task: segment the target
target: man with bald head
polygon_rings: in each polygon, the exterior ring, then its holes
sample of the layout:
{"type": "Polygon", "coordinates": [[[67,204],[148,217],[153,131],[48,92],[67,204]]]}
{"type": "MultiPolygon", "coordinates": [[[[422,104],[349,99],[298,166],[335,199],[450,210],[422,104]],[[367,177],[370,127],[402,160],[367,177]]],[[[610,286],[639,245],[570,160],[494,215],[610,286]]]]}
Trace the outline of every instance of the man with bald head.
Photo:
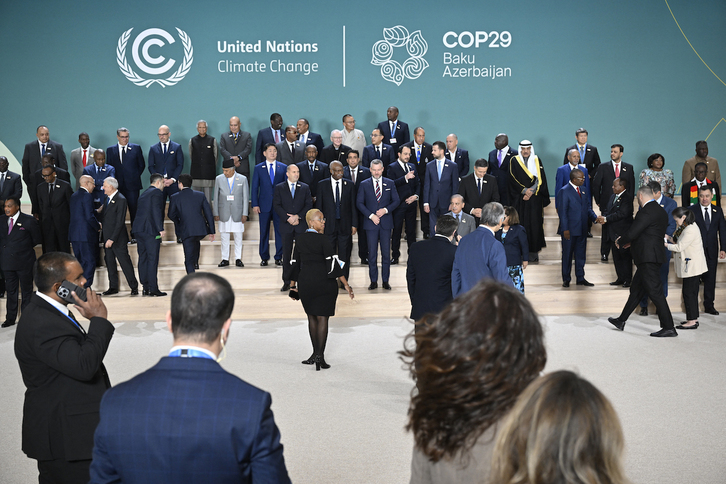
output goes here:
{"type": "Polygon", "coordinates": [[[383,121],[378,124],[378,128],[383,136],[382,143],[392,146],[394,153],[398,153],[398,147],[409,142],[410,140],[410,131],[407,123],[403,122],[398,119],[399,111],[396,106],[390,106],[387,110],[387,121],[383,121]]]}
{"type": "Polygon", "coordinates": [[[320,154],[320,161],[329,165],[333,161],[339,161],[345,165],[347,165],[347,155],[352,149],[342,143],[343,135],[340,130],[332,130],[330,138],[332,143],[324,148],[320,154]]]}
{"type": "Polygon", "coordinates": [[[208,134],[208,123],[204,120],[198,120],[197,125],[198,134],[189,140],[189,154],[191,161],[190,174],[193,179],[192,189],[203,192],[209,204],[212,204],[212,194],[217,174],[218,149],[216,139],[208,134]]]}
{"type": "Polygon", "coordinates": [[[25,145],[24,153],[22,159],[22,173],[24,181],[32,200],[34,197],[36,184],[33,175],[42,168],[41,161],[42,156],[49,154],[54,157],[56,166],[67,170],[68,166],[63,147],[60,143],[50,140],[48,127],[44,125],[40,125],[36,131],[36,137],[37,139],[25,145]]]}
{"type": "Polygon", "coordinates": [[[446,138],[446,142],[447,150],[445,155],[447,159],[455,163],[458,167],[460,177],[464,177],[469,171],[469,160],[468,151],[458,147],[458,138],[456,134],[451,133],[446,138]]]}
{"type": "Polygon", "coordinates": [[[88,175],[82,175],[79,180],[80,187],[70,198],[70,218],[68,238],[72,245],[74,254],[83,269],[83,275],[86,280],[85,287],[88,288],[92,286],[94,279],[98,250],[99,231],[101,227],[97,219],[93,204],[93,197],[92,193],[95,187],[94,178],[88,175]]]}
{"type": "Polygon", "coordinates": [[[236,172],[243,175],[249,180],[250,176],[249,156],[252,151],[252,140],[250,132],[241,131],[241,125],[239,117],[233,116],[229,121],[229,131],[221,135],[219,143],[222,156],[223,159],[232,159],[234,163],[236,172]]]}
{"type": "Polygon", "coordinates": [[[163,193],[166,201],[173,194],[178,192],[177,180],[182,170],[184,161],[182,149],[180,144],[170,140],[170,130],[168,126],[162,125],[158,130],[159,143],[152,145],[149,151],[148,162],[149,174],[160,173],[164,178],[164,186],[163,193]]]}
{"type": "Polygon", "coordinates": [[[285,129],[285,135],[283,140],[276,144],[277,152],[277,161],[279,161],[286,165],[290,165],[298,163],[305,159],[305,147],[298,139],[298,131],[296,126],[289,125],[285,129]]]}

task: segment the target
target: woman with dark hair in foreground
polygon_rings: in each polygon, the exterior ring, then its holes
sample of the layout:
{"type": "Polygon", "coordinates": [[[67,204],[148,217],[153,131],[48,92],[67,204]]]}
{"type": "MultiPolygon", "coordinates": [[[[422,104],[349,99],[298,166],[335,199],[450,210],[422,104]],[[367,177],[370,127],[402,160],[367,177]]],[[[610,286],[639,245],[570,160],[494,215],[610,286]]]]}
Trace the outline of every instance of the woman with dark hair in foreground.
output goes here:
{"type": "Polygon", "coordinates": [[[481,281],[462,297],[457,298],[438,315],[429,315],[422,320],[418,330],[407,337],[402,355],[417,386],[412,392],[407,429],[413,431],[415,443],[413,453],[411,483],[454,483],[459,484],[487,482],[497,422],[511,409],[520,393],[535,379],[545,366],[546,354],[542,327],[531,305],[517,290],[492,281],[481,281]]]}

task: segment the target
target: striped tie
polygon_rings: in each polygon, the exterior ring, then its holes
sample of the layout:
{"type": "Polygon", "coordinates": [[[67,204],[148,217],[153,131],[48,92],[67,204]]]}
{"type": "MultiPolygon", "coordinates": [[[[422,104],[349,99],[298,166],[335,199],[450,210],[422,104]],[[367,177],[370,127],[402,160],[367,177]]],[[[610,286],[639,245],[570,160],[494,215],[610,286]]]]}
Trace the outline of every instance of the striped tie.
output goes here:
{"type": "Polygon", "coordinates": [[[377,201],[378,202],[380,202],[381,198],[381,191],[380,184],[380,180],[377,180],[376,183],[375,193],[377,201]]]}

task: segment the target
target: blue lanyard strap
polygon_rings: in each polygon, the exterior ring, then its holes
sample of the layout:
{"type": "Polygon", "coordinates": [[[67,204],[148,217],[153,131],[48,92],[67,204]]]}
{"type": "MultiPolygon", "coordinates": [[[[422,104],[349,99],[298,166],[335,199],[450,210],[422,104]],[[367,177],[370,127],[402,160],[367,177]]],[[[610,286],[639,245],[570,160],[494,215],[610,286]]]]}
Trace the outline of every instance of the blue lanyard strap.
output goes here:
{"type": "Polygon", "coordinates": [[[170,352],[168,357],[182,357],[191,358],[195,357],[198,358],[215,359],[207,353],[201,351],[189,348],[184,348],[182,349],[178,349],[170,352]]]}

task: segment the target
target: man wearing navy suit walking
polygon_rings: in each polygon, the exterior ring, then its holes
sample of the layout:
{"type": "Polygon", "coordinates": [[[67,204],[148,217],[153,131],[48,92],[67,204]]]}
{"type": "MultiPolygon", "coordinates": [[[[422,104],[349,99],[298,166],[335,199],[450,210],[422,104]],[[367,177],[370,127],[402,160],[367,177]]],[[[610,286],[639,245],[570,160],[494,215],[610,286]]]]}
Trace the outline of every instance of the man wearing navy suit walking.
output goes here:
{"type": "Polygon", "coordinates": [[[297,165],[287,165],[287,181],[274,186],[273,207],[280,221],[280,231],[283,243],[283,271],[282,276],[283,284],[281,291],[286,291],[290,290],[291,258],[295,237],[307,229],[306,214],[312,207],[312,199],[308,185],[299,181],[300,171],[297,165]]]}
{"type": "Polygon", "coordinates": [[[96,216],[96,212],[93,205],[93,197],[92,192],[95,184],[93,178],[87,175],[82,175],[79,180],[80,188],[71,196],[70,207],[69,239],[72,245],[74,254],[83,269],[83,275],[86,280],[85,287],[89,288],[93,284],[98,254],[99,231],[101,226],[96,216]]]}
{"type": "Polygon", "coordinates": [[[383,143],[392,147],[395,153],[397,151],[398,147],[410,141],[410,134],[408,124],[398,120],[399,112],[398,107],[392,106],[387,109],[387,121],[379,122],[378,128],[383,136],[383,143]]]}
{"type": "Polygon", "coordinates": [[[263,152],[266,161],[255,166],[251,192],[251,199],[252,209],[259,217],[260,233],[259,254],[261,258],[260,266],[267,266],[270,257],[269,246],[270,223],[274,227],[276,251],[274,257],[276,265],[282,265],[282,255],[283,251],[282,238],[280,231],[280,220],[273,207],[274,186],[285,181],[287,167],[283,163],[276,161],[277,149],[273,143],[267,143],[264,147],[263,152]]]}
{"type": "Polygon", "coordinates": [[[192,273],[199,267],[200,243],[203,238],[211,234],[210,240],[214,241],[215,228],[212,210],[203,192],[193,190],[191,187],[193,180],[190,174],[181,174],[178,180],[179,191],[171,197],[168,213],[169,219],[173,221],[177,229],[177,234],[182,240],[185,259],[185,266],[187,274],[192,273]]]}
{"type": "Polygon", "coordinates": [[[196,273],[185,276],[174,289],[166,321],[174,339],[172,350],[151,369],[108,390],[101,403],[99,424],[96,431],[90,482],[95,484],[112,482],[199,483],[267,483],[286,484],[290,482],[285,465],[280,435],[273,416],[270,394],[251,385],[226,371],[217,363],[228,339],[235,294],[227,280],[211,273],[196,273]]]}
{"type": "Polygon", "coordinates": [[[445,158],[446,147],[443,142],[438,141],[433,144],[432,153],[435,159],[427,164],[423,196],[424,204],[424,211],[428,214],[430,227],[431,231],[429,235],[434,236],[434,228],[438,217],[448,212],[452,194],[458,193],[459,183],[459,177],[458,168],[456,164],[445,158]]]}
{"type": "MultiPolygon", "coordinates": [[[[142,187],[141,176],[146,166],[144,156],[140,146],[129,142],[129,132],[127,128],[122,127],[117,130],[117,137],[118,143],[108,147],[106,151],[106,160],[108,165],[114,167],[115,171],[115,177],[119,183],[119,191],[127,200],[132,228],[137,212],[138,202],[140,191],[142,187]]],[[[136,240],[132,229],[132,234],[131,239],[132,243],[136,240]]]]}
{"type": "Polygon", "coordinates": [[[177,182],[179,176],[182,170],[184,161],[182,149],[180,144],[170,140],[170,131],[168,126],[162,124],[158,131],[159,143],[155,144],[150,147],[148,159],[149,174],[160,173],[164,178],[164,186],[163,193],[165,202],[172,195],[178,191],[177,182]]]}
{"type": "Polygon", "coordinates": [[[139,197],[137,216],[133,224],[132,230],[137,238],[139,280],[143,288],[142,295],[159,297],[168,295],[159,290],[157,274],[161,241],[164,234],[163,212],[164,200],[163,194],[164,178],[159,174],[153,174],[150,178],[150,185],[139,197]]]}
{"type": "Polygon", "coordinates": [[[382,265],[382,287],[387,290],[392,290],[389,283],[390,269],[390,250],[391,234],[393,227],[392,213],[400,203],[398,193],[392,180],[383,177],[384,166],[380,160],[373,160],[370,166],[371,178],[365,180],[361,183],[357,196],[357,208],[364,218],[364,227],[366,232],[368,248],[368,254],[369,274],[371,283],[367,289],[372,290],[377,288],[378,271],[377,262],[378,246],[380,242],[382,265]]]}

